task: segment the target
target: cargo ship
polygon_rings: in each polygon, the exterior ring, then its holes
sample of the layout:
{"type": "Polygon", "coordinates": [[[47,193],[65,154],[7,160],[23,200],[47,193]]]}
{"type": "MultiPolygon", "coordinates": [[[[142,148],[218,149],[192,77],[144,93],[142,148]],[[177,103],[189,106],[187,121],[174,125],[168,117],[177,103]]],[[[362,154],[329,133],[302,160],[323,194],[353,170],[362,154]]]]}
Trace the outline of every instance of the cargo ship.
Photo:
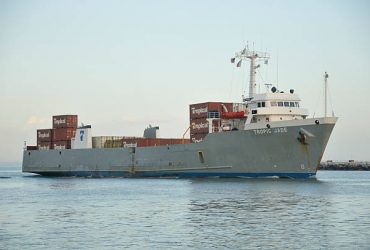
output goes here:
{"type": "MultiPolygon", "coordinates": [[[[144,130],[144,137],[112,136],[92,136],[92,125],[78,126],[78,115],[70,115],[52,116],[52,129],[41,129],[37,131],[37,146],[25,146],[23,157],[22,171],[48,176],[111,177],[177,177],[181,178],[202,177],[273,177],[302,178],[315,177],[332,131],[337,121],[337,117],[328,117],[325,110],[325,116],[318,118],[309,118],[307,110],[301,107],[301,101],[293,89],[285,92],[269,85],[265,93],[256,93],[256,71],[260,66],[259,61],[268,62],[269,57],[267,53],[255,51],[245,47],[230,60],[239,68],[244,60],[249,62],[249,96],[243,98],[241,103],[219,102],[208,102],[189,105],[190,125],[182,138],[160,138],[158,126],[150,126],[144,130]],[[190,136],[185,138],[188,131],[190,136]]],[[[325,73],[325,84],[328,77],[325,73]]]]}

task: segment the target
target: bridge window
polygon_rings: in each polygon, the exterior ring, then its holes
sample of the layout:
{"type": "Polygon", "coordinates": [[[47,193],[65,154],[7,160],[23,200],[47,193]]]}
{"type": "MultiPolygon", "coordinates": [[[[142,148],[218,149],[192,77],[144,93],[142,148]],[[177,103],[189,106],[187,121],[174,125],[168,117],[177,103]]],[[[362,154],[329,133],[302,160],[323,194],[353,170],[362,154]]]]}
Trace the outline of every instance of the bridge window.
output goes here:
{"type": "Polygon", "coordinates": [[[295,106],[299,108],[299,102],[295,102],[295,106]]]}
{"type": "Polygon", "coordinates": [[[265,102],[258,102],[257,105],[257,107],[265,107],[265,102]]]}
{"type": "Polygon", "coordinates": [[[281,107],[283,107],[283,105],[284,107],[283,102],[278,102],[278,106],[281,107]]]}
{"type": "Polygon", "coordinates": [[[289,107],[289,102],[284,102],[284,106],[287,107],[289,107]]]}
{"type": "Polygon", "coordinates": [[[278,106],[277,105],[277,102],[271,102],[271,106],[274,107],[278,106]]]}
{"type": "Polygon", "coordinates": [[[290,102],[290,107],[295,107],[295,103],[294,102],[290,102]]]}
{"type": "Polygon", "coordinates": [[[209,111],[208,114],[208,118],[219,118],[220,116],[218,111],[209,111]]]}

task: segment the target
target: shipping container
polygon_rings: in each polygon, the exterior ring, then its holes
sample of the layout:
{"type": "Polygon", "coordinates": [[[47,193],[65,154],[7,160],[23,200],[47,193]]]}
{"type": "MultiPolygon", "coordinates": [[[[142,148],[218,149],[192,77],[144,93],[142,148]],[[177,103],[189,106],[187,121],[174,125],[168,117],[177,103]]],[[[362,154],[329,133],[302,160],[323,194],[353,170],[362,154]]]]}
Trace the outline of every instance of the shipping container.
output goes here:
{"type": "Polygon", "coordinates": [[[53,133],[52,135],[52,129],[38,129],[37,132],[37,143],[42,142],[51,142],[52,140],[53,133]]]}
{"type": "Polygon", "coordinates": [[[140,143],[138,143],[141,139],[145,139],[144,138],[134,137],[126,137],[122,139],[122,143],[123,147],[135,147],[139,146],[138,144],[140,143]]]}
{"type": "Polygon", "coordinates": [[[78,116],[76,115],[56,115],[58,116],[53,116],[52,120],[53,122],[53,128],[77,128],[78,124],[78,116]]]}
{"type": "Polygon", "coordinates": [[[201,142],[208,134],[209,133],[204,133],[202,134],[190,134],[190,142],[193,143],[201,142]]]}
{"type": "Polygon", "coordinates": [[[158,146],[162,146],[178,144],[185,144],[189,143],[189,139],[173,138],[124,138],[123,141],[123,146],[126,147],[143,147],[158,146]]]}
{"type": "Polygon", "coordinates": [[[208,133],[209,131],[209,122],[205,119],[195,119],[191,120],[190,128],[190,132],[191,134],[198,133],[208,133]]]}
{"type": "Polygon", "coordinates": [[[111,140],[106,140],[103,147],[106,148],[112,148],[123,147],[122,140],[123,139],[115,139],[111,140]]]}
{"type": "Polygon", "coordinates": [[[46,150],[53,149],[52,143],[50,142],[41,142],[37,143],[37,148],[40,150],[46,150]]]}
{"type": "MultiPolygon", "coordinates": [[[[161,146],[161,142],[163,142],[163,140],[160,141],[159,139],[151,139],[139,138],[141,139],[137,140],[137,147],[141,147],[156,146],[161,146]]],[[[167,145],[163,143],[162,145],[167,145]]]]}
{"type": "Polygon", "coordinates": [[[158,146],[162,146],[178,144],[185,144],[190,143],[190,139],[174,138],[152,138],[134,137],[112,136],[100,136],[98,137],[93,137],[92,140],[93,148],[105,148],[128,147],[141,147],[158,146]]]}
{"type": "Polygon", "coordinates": [[[198,119],[202,118],[206,119],[208,116],[208,103],[200,103],[198,104],[191,104],[189,107],[190,119],[198,119]]]}
{"type": "Polygon", "coordinates": [[[140,139],[144,139],[145,138],[135,137],[123,137],[122,142],[123,147],[136,147],[138,146],[138,142],[140,139]]]}
{"type": "Polygon", "coordinates": [[[172,139],[172,144],[171,142],[172,146],[174,144],[188,144],[190,143],[190,139],[185,138],[181,139],[183,138],[175,138],[177,139],[172,139]]]}
{"type": "Polygon", "coordinates": [[[173,138],[140,138],[142,139],[138,140],[137,145],[139,147],[159,146],[173,145],[180,144],[185,144],[189,143],[189,139],[173,138]]]}
{"type": "Polygon", "coordinates": [[[96,137],[92,137],[92,147],[95,148],[102,148],[109,147],[107,148],[118,147],[123,147],[122,142],[123,136],[98,136],[96,137]]]}
{"type": "MultiPolygon", "coordinates": [[[[190,129],[190,133],[193,134],[198,134],[209,133],[210,130],[209,125],[210,125],[208,120],[204,119],[193,119],[192,121],[191,119],[190,129]]],[[[218,132],[221,124],[219,123],[221,123],[220,119],[213,119],[212,121],[212,125],[211,132],[218,132]]]]}
{"type": "Polygon", "coordinates": [[[52,145],[53,149],[71,149],[71,141],[69,140],[63,140],[61,141],[53,141],[52,145]]]}
{"type": "Polygon", "coordinates": [[[233,105],[232,103],[212,102],[208,102],[204,103],[192,104],[189,106],[190,120],[196,119],[217,118],[219,117],[219,113],[222,112],[226,112],[233,111],[233,105]]]}
{"type": "Polygon", "coordinates": [[[53,141],[65,141],[70,140],[75,137],[76,129],[77,128],[57,128],[53,129],[53,141]]]}

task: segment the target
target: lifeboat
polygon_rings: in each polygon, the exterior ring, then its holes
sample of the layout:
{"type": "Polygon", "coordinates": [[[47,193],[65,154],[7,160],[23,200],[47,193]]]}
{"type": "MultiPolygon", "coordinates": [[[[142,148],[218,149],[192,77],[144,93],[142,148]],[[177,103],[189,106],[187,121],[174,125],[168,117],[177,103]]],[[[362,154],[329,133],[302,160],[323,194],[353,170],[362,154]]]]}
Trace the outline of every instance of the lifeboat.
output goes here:
{"type": "Polygon", "coordinates": [[[239,111],[241,112],[221,112],[221,118],[224,119],[240,119],[245,118],[245,112],[243,111],[239,111]]]}

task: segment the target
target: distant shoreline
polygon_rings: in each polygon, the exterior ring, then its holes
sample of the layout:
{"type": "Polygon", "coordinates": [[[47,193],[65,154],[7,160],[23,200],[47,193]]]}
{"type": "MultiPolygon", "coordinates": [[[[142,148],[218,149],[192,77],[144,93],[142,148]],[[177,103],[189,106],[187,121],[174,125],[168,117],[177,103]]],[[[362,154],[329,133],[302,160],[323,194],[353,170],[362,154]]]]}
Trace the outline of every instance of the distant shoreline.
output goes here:
{"type": "Polygon", "coordinates": [[[340,162],[329,161],[325,162],[321,162],[319,170],[333,170],[352,171],[370,171],[370,162],[354,162],[356,161],[340,162]]]}

